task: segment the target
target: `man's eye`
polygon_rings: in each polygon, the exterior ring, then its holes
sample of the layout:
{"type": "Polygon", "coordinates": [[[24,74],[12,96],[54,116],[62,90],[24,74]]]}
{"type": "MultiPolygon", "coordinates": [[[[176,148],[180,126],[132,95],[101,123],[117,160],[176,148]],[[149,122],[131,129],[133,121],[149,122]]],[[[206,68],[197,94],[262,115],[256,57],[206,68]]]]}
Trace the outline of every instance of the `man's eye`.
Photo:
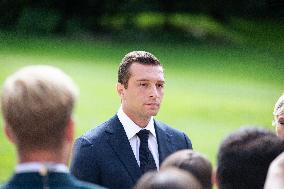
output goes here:
{"type": "Polygon", "coordinates": [[[280,125],[284,125],[284,121],[281,117],[281,119],[277,120],[277,123],[280,125]]]}
{"type": "Polygon", "coordinates": [[[157,84],[157,87],[162,88],[164,87],[164,84],[157,84]]]}
{"type": "Polygon", "coordinates": [[[147,83],[139,83],[139,85],[145,87],[143,86],[147,86],[147,83]]]}

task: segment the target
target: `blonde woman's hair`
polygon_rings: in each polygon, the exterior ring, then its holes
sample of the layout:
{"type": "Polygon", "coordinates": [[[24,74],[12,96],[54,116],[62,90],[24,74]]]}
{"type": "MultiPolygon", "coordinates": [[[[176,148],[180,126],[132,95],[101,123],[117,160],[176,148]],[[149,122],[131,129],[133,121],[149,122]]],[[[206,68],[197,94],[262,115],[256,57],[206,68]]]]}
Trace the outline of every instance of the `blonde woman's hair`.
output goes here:
{"type": "Polygon", "coordinates": [[[284,92],[279,98],[276,103],[274,108],[273,115],[277,116],[275,115],[279,115],[283,113],[284,113],[284,92]]]}

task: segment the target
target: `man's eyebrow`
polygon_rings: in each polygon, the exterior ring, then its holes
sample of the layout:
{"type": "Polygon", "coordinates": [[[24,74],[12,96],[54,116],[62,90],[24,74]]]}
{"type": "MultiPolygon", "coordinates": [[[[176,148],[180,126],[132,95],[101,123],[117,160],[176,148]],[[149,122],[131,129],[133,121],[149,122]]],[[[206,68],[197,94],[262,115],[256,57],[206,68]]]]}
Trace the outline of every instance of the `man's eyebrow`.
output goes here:
{"type": "Polygon", "coordinates": [[[165,83],[165,81],[163,80],[158,80],[158,82],[165,83]]]}
{"type": "Polygon", "coordinates": [[[146,79],[137,79],[139,80],[135,80],[138,81],[150,81],[146,79]]]}
{"type": "MultiPolygon", "coordinates": [[[[152,80],[144,79],[139,79],[137,80],[135,81],[137,82],[146,81],[150,81],[152,80]]],[[[158,80],[157,82],[161,83],[165,83],[165,81],[163,80],[158,80]]]]}

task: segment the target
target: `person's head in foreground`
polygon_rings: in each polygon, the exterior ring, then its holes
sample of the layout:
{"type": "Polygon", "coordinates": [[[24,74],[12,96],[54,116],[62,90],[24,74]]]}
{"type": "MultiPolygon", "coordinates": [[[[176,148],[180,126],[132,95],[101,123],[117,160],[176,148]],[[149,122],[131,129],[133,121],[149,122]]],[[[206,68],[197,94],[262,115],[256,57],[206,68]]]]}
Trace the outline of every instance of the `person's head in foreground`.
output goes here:
{"type": "Polygon", "coordinates": [[[50,66],[38,65],[36,66],[28,66],[21,69],[7,78],[4,84],[1,97],[1,106],[5,125],[4,129],[7,136],[15,145],[18,157],[18,164],[15,169],[14,175],[11,178],[1,189],[43,188],[62,188],[99,189],[99,186],[80,181],[69,175],[67,165],[74,137],[74,125],[72,119],[72,114],[75,102],[78,95],[78,89],[69,76],[57,68],[50,66]]]}
{"type": "Polygon", "coordinates": [[[206,157],[199,153],[195,151],[186,149],[188,150],[181,150],[174,153],[166,158],[163,162],[161,166],[161,170],[171,167],[176,167],[186,171],[190,173],[195,176],[197,180],[201,183],[203,189],[211,189],[212,187],[212,181],[211,183],[212,175],[212,166],[210,162],[206,157]]]}
{"type": "Polygon", "coordinates": [[[9,139],[15,144],[18,155],[18,159],[19,163],[40,161],[62,163],[67,164],[71,148],[73,142],[74,128],[72,117],[72,113],[76,97],[78,94],[78,90],[70,77],[55,67],[39,65],[37,66],[29,66],[21,69],[6,79],[3,87],[1,99],[1,106],[4,119],[5,132],[9,139]]]}
{"type": "Polygon", "coordinates": [[[269,170],[267,175],[264,189],[283,189],[284,183],[284,152],[282,152],[270,165],[269,170]]]}
{"type": "Polygon", "coordinates": [[[260,128],[242,128],[234,132],[226,137],[221,144],[218,153],[216,180],[218,185],[219,189],[263,189],[265,180],[270,163],[284,150],[284,141],[282,140],[273,133],[267,130],[260,128]]]}
{"type": "Polygon", "coordinates": [[[195,177],[191,174],[183,170],[177,168],[171,167],[173,168],[168,168],[160,171],[158,172],[149,172],[143,175],[138,181],[134,188],[135,189],[202,189],[201,185],[195,177]]]}
{"type": "Polygon", "coordinates": [[[273,124],[276,128],[276,133],[278,137],[284,138],[284,94],[282,94],[277,101],[274,108],[273,114],[274,118],[273,120],[273,124]]]}

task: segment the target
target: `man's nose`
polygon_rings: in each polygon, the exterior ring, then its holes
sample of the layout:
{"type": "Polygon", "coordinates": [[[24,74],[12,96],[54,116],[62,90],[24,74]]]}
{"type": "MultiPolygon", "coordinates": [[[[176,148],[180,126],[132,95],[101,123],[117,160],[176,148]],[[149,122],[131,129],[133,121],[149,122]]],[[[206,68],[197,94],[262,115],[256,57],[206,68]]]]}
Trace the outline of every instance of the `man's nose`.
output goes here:
{"type": "Polygon", "coordinates": [[[159,95],[157,87],[155,85],[151,87],[150,91],[150,95],[148,96],[153,97],[158,97],[159,95]]]}

